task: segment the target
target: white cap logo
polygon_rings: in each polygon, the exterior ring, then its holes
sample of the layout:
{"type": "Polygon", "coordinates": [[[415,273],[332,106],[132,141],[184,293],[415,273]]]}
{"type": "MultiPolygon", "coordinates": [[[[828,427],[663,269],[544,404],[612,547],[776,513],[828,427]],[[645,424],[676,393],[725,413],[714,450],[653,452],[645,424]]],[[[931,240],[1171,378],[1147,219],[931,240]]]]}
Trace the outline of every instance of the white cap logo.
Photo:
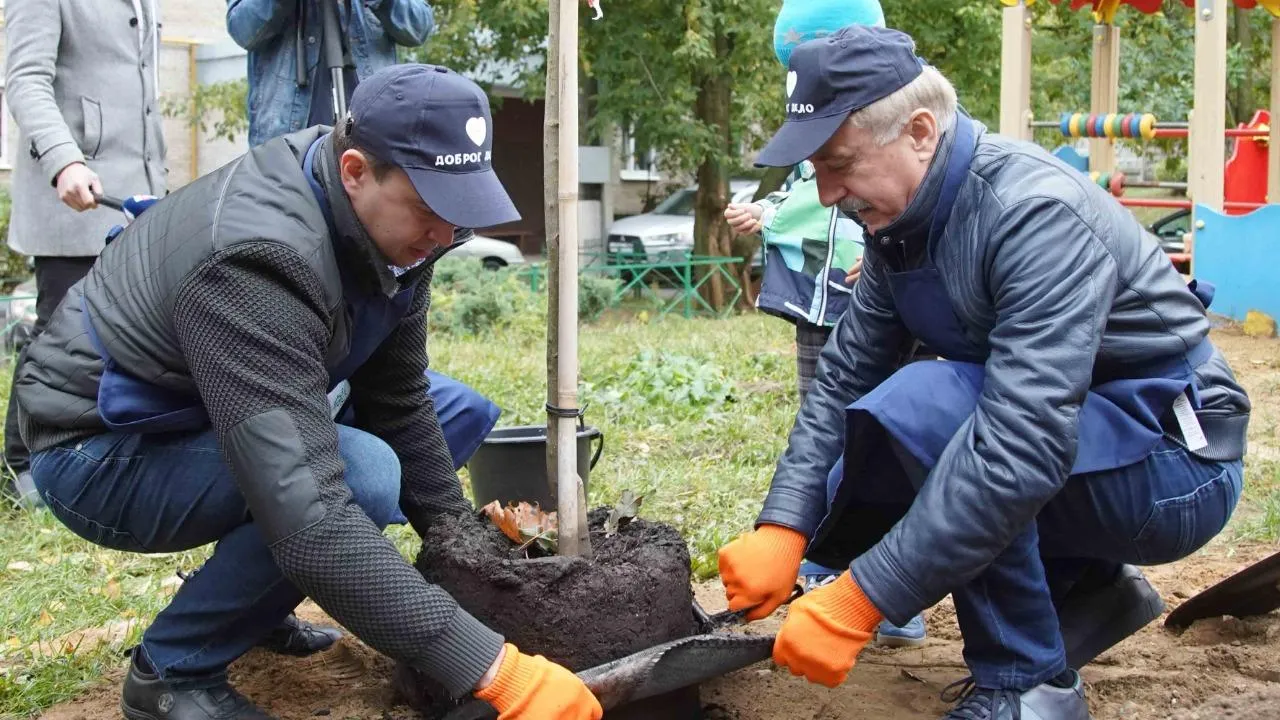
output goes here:
{"type": "Polygon", "coordinates": [[[789,71],[786,78],[786,91],[788,98],[791,97],[797,83],[797,73],[794,71],[789,71]]]}
{"type": "Polygon", "coordinates": [[[467,120],[465,127],[465,131],[468,136],[478,147],[483,145],[487,134],[487,128],[483,117],[472,117],[467,120]]]}

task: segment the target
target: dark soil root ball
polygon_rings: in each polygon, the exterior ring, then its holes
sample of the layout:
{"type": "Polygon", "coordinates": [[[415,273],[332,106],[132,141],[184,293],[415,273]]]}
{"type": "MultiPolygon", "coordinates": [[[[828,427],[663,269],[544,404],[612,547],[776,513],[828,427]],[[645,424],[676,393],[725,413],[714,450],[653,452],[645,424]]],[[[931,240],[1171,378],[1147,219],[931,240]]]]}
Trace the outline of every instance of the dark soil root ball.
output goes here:
{"type": "MultiPolygon", "coordinates": [[[[636,519],[608,538],[602,528],[609,510],[599,507],[588,515],[594,556],[591,561],[556,556],[530,559],[486,520],[470,515],[440,519],[431,527],[415,565],[428,581],[442,586],[468,611],[527,654],[540,654],[577,672],[698,631],[692,612],[689,553],[682,536],[671,526],[636,519]]],[[[414,669],[397,668],[396,687],[413,706],[430,717],[440,717],[453,705],[438,687],[414,669]]],[[[607,718],[639,717],[698,718],[697,688],[644,702],[644,714],[633,714],[626,709],[608,712],[607,718]]]]}

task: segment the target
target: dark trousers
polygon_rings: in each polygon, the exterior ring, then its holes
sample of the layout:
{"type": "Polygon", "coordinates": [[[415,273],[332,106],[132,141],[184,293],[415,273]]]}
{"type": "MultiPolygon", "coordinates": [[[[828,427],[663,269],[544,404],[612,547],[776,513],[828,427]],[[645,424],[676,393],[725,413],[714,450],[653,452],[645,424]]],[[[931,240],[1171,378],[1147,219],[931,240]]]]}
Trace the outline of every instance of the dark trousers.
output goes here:
{"type": "Polygon", "coordinates": [[[17,405],[14,399],[12,383],[26,357],[26,347],[36,339],[46,326],[54,312],[71,287],[87,275],[95,260],[95,256],[61,257],[37,256],[34,260],[37,295],[36,309],[37,315],[33,331],[22,347],[18,348],[18,355],[11,380],[10,400],[6,413],[4,437],[4,460],[15,474],[28,470],[30,462],[29,453],[18,432],[17,405]]]}
{"type": "MultiPolygon", "coordinates": [[[[31,461],[35,485],[53,514],[77,535],[97,545],[126,552],[149,553],[176,552],[216,542],[215,551],[201,569],[190,576],[144,634],[140,646],[151,664],[172,684],[196,687],[220,682],[228,664],[252,647],[302,600],[302,594],[280,573],[222,454],[214,430],[181,433],[133,434],[109,432],[42,450],[31,461]]],[[[344,477],[354,499],[377,527],[407,522],[399,507],[401,471],[398,455],[383,440],[361,430],[338,423],[338,448],[344,462],[344,477]]],[[[496,405],[467,385],[435,373],[429,390],[456,469],[464,465],[499,418],[496,405]]]]}
{"type": "MultiPolygon", "coordinates": [[[[201,569],[189,577],[142,637],[141,648],[160,676],[181,687],[204,687],[224,680],[226,667],[280,623],[305,597],[279,571],[223,456],[214,430],[200,432],[153,434],[105,433],[35,453],[32,465],[35,484],[54,515],[73,532],[102,547],[135,553],[165,553],[185,550],[216,542],[215,551],[201,569]]],[[[338,444],[345,468],[345,479],[355,502],[379,528],[405,521],[399,507],[400,467],[397,455],[385,442],[359,429],[338,425],[338,444]]]]}
{"type": "Polygon", "coordinates": [[[803,401],[816,375],[816,369],[820,353],[832,332],[833,328],[811,324],[803,320],[796,320],[797,371],[797,385],[799,397],[803,401]]]}
{"type": "MultiPolygon", "coordinates": [[[[1200,459],[1166,437],[1141,461],[1125,467],[1070,476],[1060,492],[1044,506],[1036,518],[978,577],[951,591],[964,644],[964,657],[978,687],[1026,690],[1052,678],[1067,666],[1057,617],[1056,604],[1085,577],[1111,579],[1122,564],[1155,565],[1177,561],[1198,549],[1224,529],[1242,492],[1242,461],[1214,462],[1200,459]]],[[[850,542],[859,547],[869,546],[907,511],[930,471],[912,458],[896,441],[889,441],[867,465],[886,471],[865,473],[854,486],[847,516],[841,522],[856,528],[850,542]]],[[[828,503],[832,502],[845,474],[843,457],[828,476],[828,503]]]]}

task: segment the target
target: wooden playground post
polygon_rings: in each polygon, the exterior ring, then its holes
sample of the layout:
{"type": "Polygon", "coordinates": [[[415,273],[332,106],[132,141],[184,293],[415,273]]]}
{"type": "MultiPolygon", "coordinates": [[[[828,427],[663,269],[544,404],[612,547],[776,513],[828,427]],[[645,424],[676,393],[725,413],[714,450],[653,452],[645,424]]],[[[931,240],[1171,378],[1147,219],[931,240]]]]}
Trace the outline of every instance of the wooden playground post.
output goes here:
{"type": "Polygon", "coordinates": [[[1193,109],[1189,116],[1188,194],[1192,202],[1193,214],[1190,275],[1195,276],[1195,244],[1200,223],[1195,208],[1201,204],[1218,212],[1223,212],[1225,161],[1225,107],[1227,40],[1227,0],[1195,0],[1195,44],[1193,109]]]}
{"type": "MultiPolygon", "coordinates": [[[[1093,34],[1090,113],[1102,114],[1118,112],[1119,59],[1120,51],[1120,30],[1108,20],[1094,24],[1093,34]]],[[[1089,140],[1089,170],[1099,172],[1110,172],[1115,170],[1115,151],[1113,141],[1104,137],[1089,140]]]]}
{"type": "Polygon", "coordinates": [[[1221,212],[1224,198],[1226,59],[1227,53],[1227,0],[1197,0],[1195,7],[1195,43],[1193,111],[1189,120],[1189,166],[1188,193],[1194,203],[1201,204],[1221,212]]]}
{"type": "Polygon", "coordinates": [[[1004,6],[1003,13],[1001,82],[1000,107],[1000,135],[1022,140],[1032,140],[1030,100],[1031,84],[1031,17],[1025,0],[1018,0],[1015,4],[1004,6]]]}
{"type": "Polygon", "coordinates": [[[1270,123],[1267,203],[1280,203],[1280,50],[1280,18],[1273,17],[1272,21],[1270,123]]]}

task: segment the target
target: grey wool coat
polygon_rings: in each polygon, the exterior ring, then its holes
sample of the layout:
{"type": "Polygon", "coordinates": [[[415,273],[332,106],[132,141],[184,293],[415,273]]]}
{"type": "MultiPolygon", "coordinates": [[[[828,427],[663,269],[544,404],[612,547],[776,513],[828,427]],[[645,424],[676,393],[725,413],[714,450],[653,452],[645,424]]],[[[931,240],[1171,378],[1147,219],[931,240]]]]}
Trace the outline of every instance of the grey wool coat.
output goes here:
{"type": "Polygon", "coordinates": [[[79,213],[60,202],[54,184],[58,173],[72,162],[83,162],[100,176],[104,193],[120,197],[136,194],[164,195],[166,183],[165,153],[157,95],[159,41],[158,0],[7,0],[4,9],[6,40],[6,95],[21,136],[11,186],[12,206],[8,242],[15,251],[32,256],[96,256],[101,252],[108,229],[124,220],[118,211],[102,208],[79,213]]]}

